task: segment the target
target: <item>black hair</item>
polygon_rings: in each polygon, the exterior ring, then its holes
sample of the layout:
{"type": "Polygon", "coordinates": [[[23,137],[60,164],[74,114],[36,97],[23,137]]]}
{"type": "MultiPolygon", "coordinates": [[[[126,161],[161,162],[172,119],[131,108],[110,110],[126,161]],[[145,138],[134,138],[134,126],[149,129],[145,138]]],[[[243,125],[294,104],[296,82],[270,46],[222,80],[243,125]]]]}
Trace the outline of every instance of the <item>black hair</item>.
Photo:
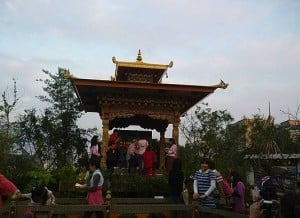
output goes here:
{"type": "Polygon", "coordinates": [[[96,166],[96,168],[97,170],[100,166],[100,158],[96,157],[91,157],[91,159],[89,161],[89,165],[92,166],[96,166]]]}
{"type": "Polygon", "coordinates": [[[31,193],[32,194],[31,198],[33,202],[42,204],[46,204],[48,197],[48,191],[46,187],[44,186],[40,186],[36,187],[33,187],[31,193]]]}
{"type": "Polygon", "coordinates": [[[230,177],[233,177],[233,181],[232,181],[234,186],[236,186],[236,185],[240,180],[241,182],[241,179],[239,173],[235,171],[233,171],[230,173],[230,177]]]}
{"type": "Polygon", "coordinates": [[[215,165],[214,161],[210,160],[208,164],[209,168],[209,169],[214,170],[215,169],[215,165]]]}
{"type": "Polygon", "coordinates": [[[97,145],[98,140],[98,136],[96,135],[94,135],[91,140],[91,146],[93,146],[97,145]]]}
{"type": "Polygon", "coordinates": [[[180,159],[179,158],[175,158],[173,162],[171,171],[182,171],[182,163],[180,159]]]}
{"type": "Polygon", "coordinates": [[[208,164],[209,165],[210,164],[210,160],[207,158],[202,158],[200,162],[200,164],[208,164]]]}
{"type": "Polygon", "coordinates": [[[170,138],[169,141],[171,145],[175,144],[175,139],[174,138],[170,138]]]}

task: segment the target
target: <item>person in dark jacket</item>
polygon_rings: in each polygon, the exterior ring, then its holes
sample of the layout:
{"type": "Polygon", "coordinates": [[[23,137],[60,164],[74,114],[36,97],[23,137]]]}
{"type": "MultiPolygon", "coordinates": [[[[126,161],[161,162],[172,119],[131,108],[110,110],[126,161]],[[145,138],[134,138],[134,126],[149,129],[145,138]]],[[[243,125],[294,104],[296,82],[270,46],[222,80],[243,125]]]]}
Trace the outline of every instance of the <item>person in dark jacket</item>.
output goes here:
{"type": "MultiPolygon", "coordinates": [[[[176,158],[175,158],[170,172],[169,174],[168,181],[170,189],[170,193],[172,202],[175,204],[183,204],[184,202],[182,197],[183,185],[184,179],[184,175],[182,169],[182,164],[180,159],[176,158]]],[[[172,218],[174,218],[181,215],[174,212],[173,214],[172,212],[172,218]]]]}
{"type": "Polygon", "coordinates": [[[168,181],[170,189],[171,198],[174,204],[175,203],[183,203],[182,194],[183,187],[184,177],[182,169],[182,164],[180,159],[176,158],[173,163],[169,176],[168,181]]]}

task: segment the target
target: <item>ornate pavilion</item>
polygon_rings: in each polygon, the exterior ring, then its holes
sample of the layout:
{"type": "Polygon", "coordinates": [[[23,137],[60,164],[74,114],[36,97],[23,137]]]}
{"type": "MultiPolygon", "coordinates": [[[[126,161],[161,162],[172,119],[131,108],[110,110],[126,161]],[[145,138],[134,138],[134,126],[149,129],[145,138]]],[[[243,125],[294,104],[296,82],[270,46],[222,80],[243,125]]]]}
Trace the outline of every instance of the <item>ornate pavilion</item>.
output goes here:
{"type": "MultiPolygon", "coordinates": [[[[109,136],[109,130],[116,128],[123,128],[132,125],[140,125],[142,128],[155,130],[160,133],[160,142],[163,147],[165,132],[169,124],[173,125],[172,136],[178,143],[180,118],[193,106],[213,92],[218,88],[225,89],[228,85],[221,81],[218,85],[206,86],[185,85],[173,84],[162,84],[162,78],[167,74],[167,69],[173,66],[172,60],[168,65],[148,63],[143,62],[140,50],[135,62],[117,61],[115,57],[111,59],[116,66],[115,71],[115,76],[108,80],[102,80],[82,79],[74,77],[68,72],[65,73],[65,77],[69,78],[80,101],[85,112],[98,112],[101,118],[103,127],[102,146],[103,161],[101,164],[105,165],[107,147],[109,136]]],[[[164,164],[164,150],[160,148],[160,164],[164,164]]]]}

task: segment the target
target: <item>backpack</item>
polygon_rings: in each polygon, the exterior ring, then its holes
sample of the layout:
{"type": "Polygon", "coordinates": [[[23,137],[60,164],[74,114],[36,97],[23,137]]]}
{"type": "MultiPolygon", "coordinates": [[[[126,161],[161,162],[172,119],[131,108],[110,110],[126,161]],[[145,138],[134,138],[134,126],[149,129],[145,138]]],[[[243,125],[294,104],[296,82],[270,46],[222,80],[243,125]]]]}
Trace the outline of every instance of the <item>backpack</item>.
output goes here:
{"type": "Polygon", "coordinates": [[[232,195],[233,191],[233,188],[232,190],[231,186],[225,178],[224,177],[222,182],[220,182],[220,184],[222,189],[225,196],[229,196],[232,195]]]}

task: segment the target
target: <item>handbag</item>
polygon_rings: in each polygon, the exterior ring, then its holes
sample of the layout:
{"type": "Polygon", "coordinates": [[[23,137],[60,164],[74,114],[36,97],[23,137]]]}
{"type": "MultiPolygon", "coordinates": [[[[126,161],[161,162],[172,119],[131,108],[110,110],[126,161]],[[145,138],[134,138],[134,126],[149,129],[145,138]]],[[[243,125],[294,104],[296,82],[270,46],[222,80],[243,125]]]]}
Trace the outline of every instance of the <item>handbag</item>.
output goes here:
{"type": "Polygon", "coordinates": [[[185,204],[186,205],[190,204],[189,203],[189,193],[187,188],[184,182],[183,184],[182,197],[185,204]]]}

